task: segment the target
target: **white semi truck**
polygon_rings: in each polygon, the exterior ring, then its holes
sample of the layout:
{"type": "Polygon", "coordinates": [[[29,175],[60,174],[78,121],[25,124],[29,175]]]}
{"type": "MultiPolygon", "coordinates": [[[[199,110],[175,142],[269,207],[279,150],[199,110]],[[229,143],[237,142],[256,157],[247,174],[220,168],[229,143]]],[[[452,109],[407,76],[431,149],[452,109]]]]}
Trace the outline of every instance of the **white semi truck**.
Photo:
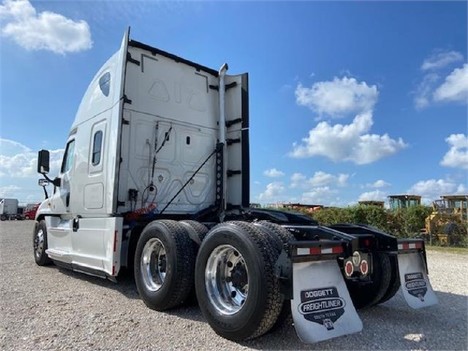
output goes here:
{"type": "Polygon", "coordinates": [[[4,221],[5,220],[9,220],[22,219],[21,214],[19,211],[18,201],[17,199],[9,198],[4,198],[0,199],[0,220],[4,221]]]}
{"type": "Polygon", "coordinates": [[[227,64],[215,70],[133,40],[126,33],[120,48],[100,69],[87,89],[70,130],[60,172],[55,179],[49,178],[49,151],[40,150],[37,170],[54,185],[54,193],[39,206],[33,237],[34,255],[37,265],[55,264],[81,272],[114,280],[124,268],[133,271],[138,292],[145,304],[158,311],[177,307],[195,293],[203,315],[217,334],[238,341],[257,337],[267,332],[291,310],[296,330],[301,340],[310,343],[360,331],[363,326],[355,309],[383,303],[394,296],[400,287],[410,307],[419,308],[438,302],[428,280],[424,242],[419,240],[397,240],[394,236],[364,225],[340,225],[325,227],[302,215],[249,207],[249,121],[248,74],[227,75],[227,64]]]}

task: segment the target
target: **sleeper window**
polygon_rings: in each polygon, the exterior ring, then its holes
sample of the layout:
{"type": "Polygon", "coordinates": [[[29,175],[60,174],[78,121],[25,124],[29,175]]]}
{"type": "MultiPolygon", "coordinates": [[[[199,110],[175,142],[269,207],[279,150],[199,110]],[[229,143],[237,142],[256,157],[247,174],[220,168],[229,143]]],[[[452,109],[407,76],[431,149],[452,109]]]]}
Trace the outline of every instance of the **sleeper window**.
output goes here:
{"type": "Polygon", "coordinates": [[[95,166],[99,164],[101,160],[102,142],[102,138],[103,134],[102,131],[97,131],[94,135],[93,143],[92,160],[92,165],[95,166]]]}

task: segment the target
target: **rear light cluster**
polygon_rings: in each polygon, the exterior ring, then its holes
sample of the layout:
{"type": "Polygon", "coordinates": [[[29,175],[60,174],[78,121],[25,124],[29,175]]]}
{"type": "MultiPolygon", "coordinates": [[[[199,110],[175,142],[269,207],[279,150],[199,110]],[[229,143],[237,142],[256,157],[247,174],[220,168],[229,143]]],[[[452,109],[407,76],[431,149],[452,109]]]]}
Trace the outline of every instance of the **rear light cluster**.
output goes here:
{"type": "Polygon", "coordinates": [[[369,272],[369,260],[367,254],[363,254],[355,250],[352,257],[345,260],[344,263],[344,271],[346,278],[350,278],[354,275],[368,276],[369,272]]]}

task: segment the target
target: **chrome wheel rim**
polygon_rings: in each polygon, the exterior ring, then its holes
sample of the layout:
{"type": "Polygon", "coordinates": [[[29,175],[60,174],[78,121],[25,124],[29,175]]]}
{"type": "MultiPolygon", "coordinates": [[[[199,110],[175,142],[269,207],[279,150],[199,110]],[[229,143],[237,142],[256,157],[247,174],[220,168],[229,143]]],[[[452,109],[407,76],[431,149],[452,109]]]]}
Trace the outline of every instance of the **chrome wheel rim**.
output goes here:
{"type": "Polygon", "coordinates": [[[153,238],[147,241],[143,249],[140,264],[143,282],[147,290],[152,291],[156,291],[160,289],[164,283],[167,272],[167,267],[166,250],[162,242],[158,238],[153,238]]]}
{"type": "Polygon", "coordinates": [[[205,271],[205,284],[209,299],[211,303],[220,314],[227,315],[235,314],[241,310],[248,296],[249,280],[248,269],[244,259],[237,249],[230,245],[221,245],[213,250],[208,259],[205,271]]]}
{"type": "Polygon", "coordinates": [[[44,231],[41,229],[39,229],[36,233],[34,243],[34,249],[36,258],[40,258],[44,250],[44,231]]]}

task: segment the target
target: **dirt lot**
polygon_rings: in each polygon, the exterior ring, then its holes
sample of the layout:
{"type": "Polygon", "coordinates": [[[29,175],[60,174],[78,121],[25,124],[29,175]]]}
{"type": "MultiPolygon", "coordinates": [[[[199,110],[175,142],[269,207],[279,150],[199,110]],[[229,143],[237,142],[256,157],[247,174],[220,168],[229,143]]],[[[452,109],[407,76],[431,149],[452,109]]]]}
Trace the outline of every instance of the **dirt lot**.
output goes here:
{"type": "Polygon", "coordinates": [[[281,350],[309,349],[314,350],[340,350],[344,349],[363,350],[385,349],[412,350],[467,350],[468,281],[466,277],[468,270],[468,255],[442,253],[429,250],[428,255],[431,282],[440,301],[439,305],[418,311],[412,310],[406,305],[400,292],[391,300],[377,307],[359,312],[364,324],[363,332],[308,346],[300,342],[295,333],[293,326],[287,323],[278,330],[255,340],[243,343],[234,343],[217,336],[205,321],[196,305],[187,306],[164,313],[156,312],[147,308],[139,298],[133,282],[128,279],[117,284],[104,280],[51,267],[37,267],[34,261],[32,250],[32,235],[33,221],[0,222],[0,350],[53,350],[57,349],[102,350],[131,350],[180,349],[203,350],[207,349],[230,350],[252,349],[281,350]]]}

